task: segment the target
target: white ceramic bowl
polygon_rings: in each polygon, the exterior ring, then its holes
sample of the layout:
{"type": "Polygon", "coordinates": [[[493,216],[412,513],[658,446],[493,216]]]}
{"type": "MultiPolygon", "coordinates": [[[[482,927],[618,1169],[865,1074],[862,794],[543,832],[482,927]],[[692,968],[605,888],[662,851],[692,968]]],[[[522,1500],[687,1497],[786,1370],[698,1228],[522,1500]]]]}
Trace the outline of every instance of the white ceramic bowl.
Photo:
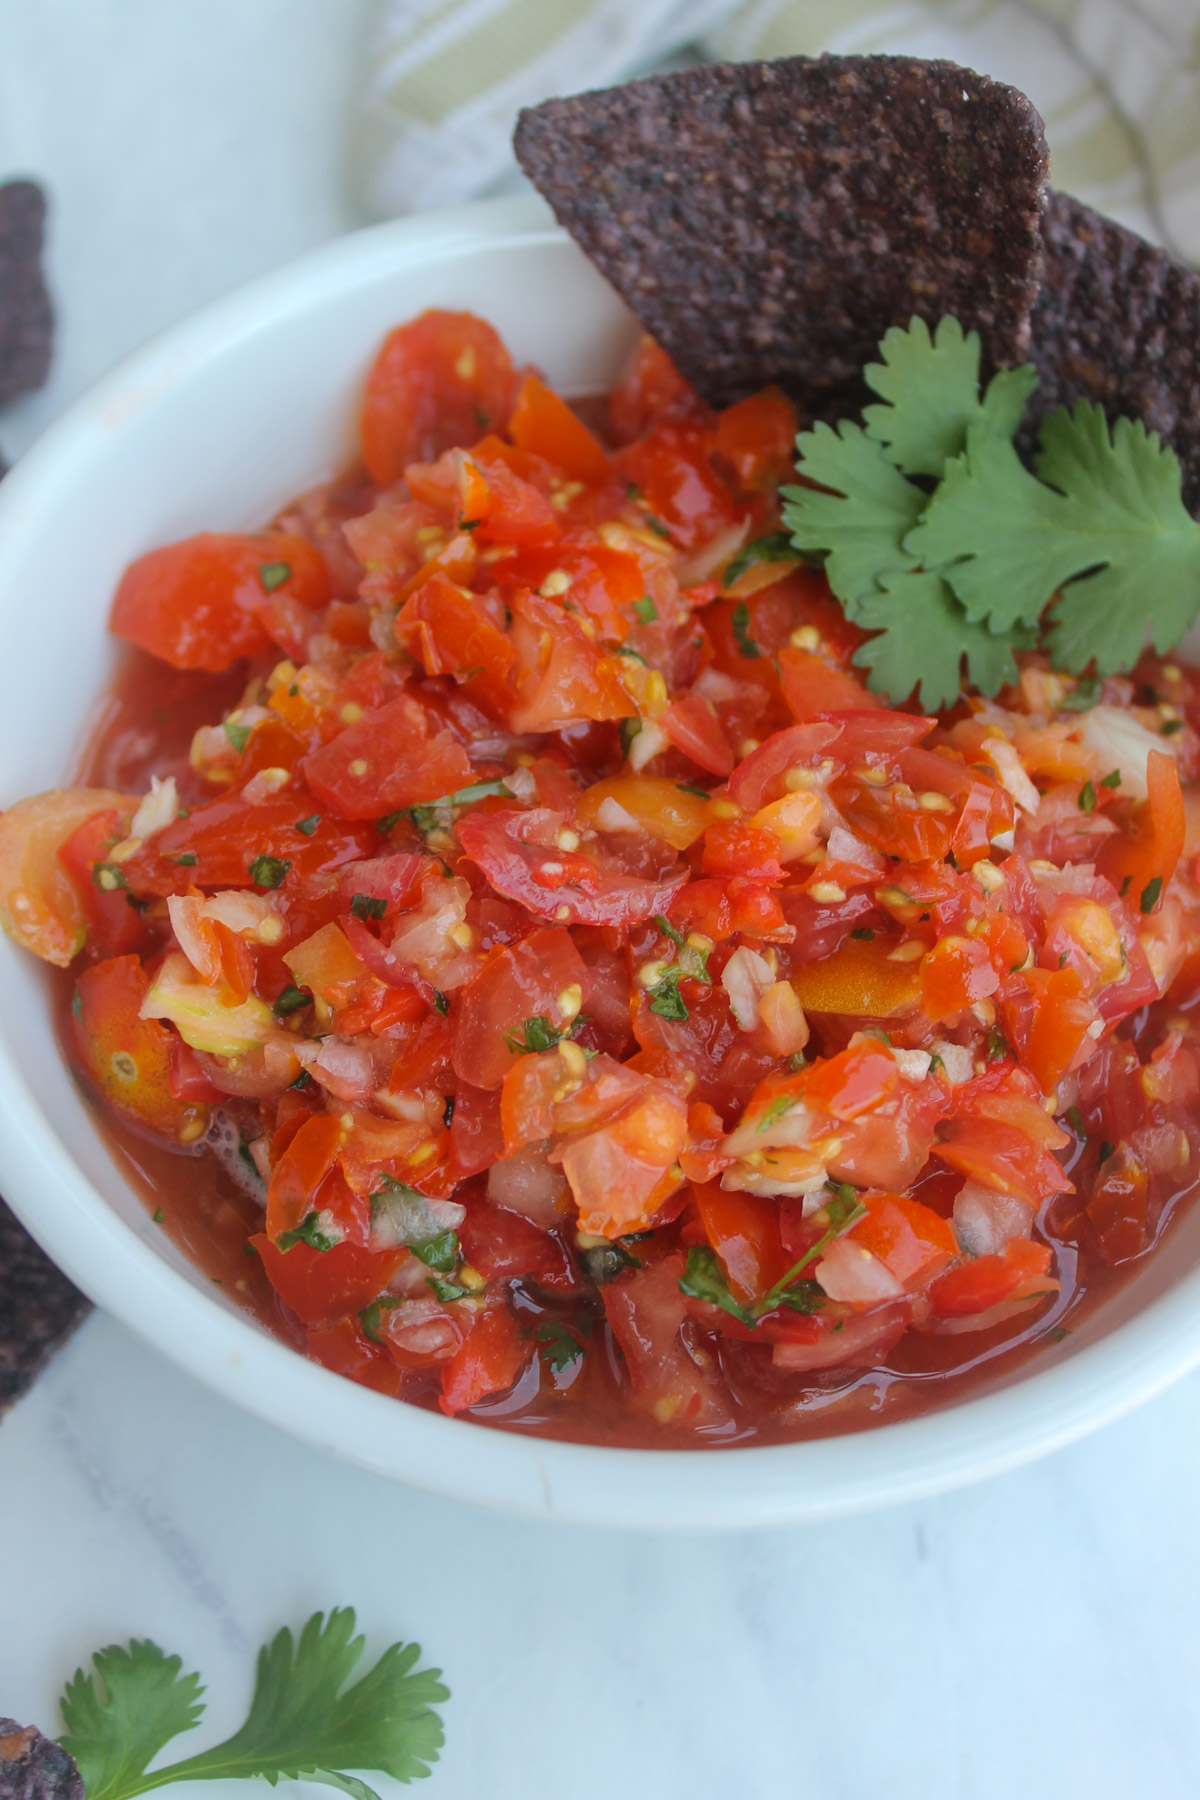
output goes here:
{"type": "MultiPolygon", "coordinates": [[[[0,804],[57,784],[112,657],[104,624],[121,568],[148,547],[198,529],[246,528],[346,458],[362,376],[385,330],[430,305],[473,308],[498,326],[517,359],[535,360],[566,393],[594,392],[612,382],[636,332],[621,303],[535,200],[504,200],[386,226],[350,237],[208,309],[134,357],[61,419],[0,487],[0,804]]],[[[0,1189],[47,1251],[95,1301],[192,1374],[258,1416],[342,1457],[412,1485],[537,1517],[651,1527],[742,1527],[855,1512],[977,1479],[1059,1447],[1132,1407],[1200,1363],[1200,1208],[1095,1321],[1000,1390],[912,1422],[781,1448],[662,1452],[605,1449],[552,1442],[452,1420],[375,1395],[303,1359],[237,1312],[157,1231],[115,1167],[58,1053],[42,973],[32,958],[0,940],[0,1189]]]]}

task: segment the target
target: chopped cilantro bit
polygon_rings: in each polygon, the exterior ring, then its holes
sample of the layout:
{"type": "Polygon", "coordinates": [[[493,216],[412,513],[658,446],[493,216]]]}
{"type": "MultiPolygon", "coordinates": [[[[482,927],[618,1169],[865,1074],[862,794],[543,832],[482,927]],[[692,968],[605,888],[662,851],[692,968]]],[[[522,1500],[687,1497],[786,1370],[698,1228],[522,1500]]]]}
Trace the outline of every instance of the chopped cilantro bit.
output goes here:
{"type": "Polygon", "coordinates": [[[868,928],[854,928],[850,934],[853,939],[865,942],[873,942],[875,937],[875,932],[868,928]]]}
{"type": "Polygon", "coordinates": [[[276,1241],[277,1248],[285,1252],[298,1243],[304,1243],[317,1251],[327,1251],[333,1248],[340,1240],[320,1231],[317,1211],[309,1212],[299,1227],[280,1234],[276,1241]]]}
{"type": "Polygon", "coordinates": [[[438,1300],[444,1303],[449,1303],[471,1297],[471,1290],[458,1284],[442,1280],[436,1276],[426,1277],[427,1284],[438,1300]]]}
{"type": "Polygon", "coordinates": [[[988,1033],[986,1041],[986,1060],[990,1063],[1002,1060],[1010,1054],[1009,1046],[1002,1032],[999,1027],[993,1026],[988,1033]]]}
{"type": "Polygon", "coordinates": [[[633,602],[633,610],[637,618],[641,623],[646,624],[657,621],[660,617],[654,600],[648,596],[644,596],[633,602]]]}
{"type": "Polygon", "coordinates": [[[1083,1143],[1087,1143],[1087,1134],[1078,1105],[1073,1105],[1065,1110],[1064,1115],[1075,1134],[1083,1143]]]}
{"type": "Polygon", "coordinates": [[[156,1207],[152,1215],[152,1222],[156,1224],[163,1224],[165,1216],[161,1205],[156,1207]]]}
{"type": "Polygon", "coordinates": [[[1070,712],[1083,712],[1089,710],[1099,702],[1102,686],[1101,682],[1093,677],[1084,677],[1079,680],[1073,692],[1060,703],[1060,710],[1070,712]]]}
{"type": "Polygon", "coordinates": [[[1061,1343],[1065,1338],[1071,1334],[1071,1328],[1060,1326],[1054,1329],[1051,1334],[1056,1343],[1061,1343]]]}
{"type": "Polygon", "coordinates": [[[670,537],[670,530],[658,517],[648,511],[644,514],[646,523],[655,534],[665,539],[670,537]]]}
{"type": "Polygon", "coordinates": [[[768,1106],[756,1126],[756,1134],[765,1133],[798,1103],[797,1096],[792,1094],[780,1094],[768,1106]]]}
{"type": "Polygon", "coordinates": [[[1116,1145],[1108,1141],[1102,1141],[1099,1147],[1098,1154],[1098,1161],[1101,1165],[1111,1158],[1114,1154],[1116,1149],[1116,1145]]]}
{"type": "Polygon", "coordinates": [[[71,1003],[71,1010],[76,1020],[82,1020],[82,999],[78,984],[74,986],[71,1003]]]}
{"type": "Polygon", "coordinates": [[[1121,773],[1119,769],[1114,769],[1109,774],[1102,778],[1099,785],[1105,788],[1114,790],[1120,787],[1121,783],[1121,773]]]}
{"type": "Polygon", "coordinates": [[[682,948],[686,942],[686,937],[663,914],[655,914],[654,922],[662,934],[678,947],[682,948]]]}
{"type": "Polygon", "coordinates": [[[585,1354],[584,1348],[575,1336],[565,1325],[558,1321],[545,1320],[537,1328],[538,1354],[554,1374],[559,1374],[578,1363],[585,1354]]]}
{"type": "Polygon", "coordinates": [[[722,587],[730,589],[748,569],[756,563],[796,562],[800,559],[787,531],[780,530],[754,540],[741,548],[726,567],[722,579],[722,587]]]}
{"type": "Polygon", "coordinates": [[[240,755],[244,749],[251,734],[252,727],[226,720],[223,727],[226,736],[235,751],[240,755]]]}
{"type": "Polygon", "coordinates": [[[790,1073],[798,1073],[807,1066],[807,1060],[802,1051],[795,1051],[788,1056],[786,1065],[790,1073]]]}
{"type": "Polygon", "coordinates": [[[180,854],[171,859],[177,866],[193,867],[197,865],[199,860],[197,853],[188,851],[180,854]]]}
{"type": "Polygon", "coordinates": [[[350,905],[350,914],[363,923],[369,919],[378,920],[383,918],[387,909],[387,900],[382,897],[367,895],[357,891],[353,896],[350,905]]]}
{"type": "Polygon", "coordinates": [[[274,591],[282,585],[290,578],[292,571],[290,565],[281,560],[259,565],[259,575],[264,590],[269,593],[274,591]]]}
{"type": "Polygon", "coordinates": [[[358,1317],[365,1335],[374,1342],[381,1343],[385,1341],[382,1335],[382,1312],[394,1310],[403,1304],[402,1300],[385,1295],[382,1295],[367,1307],[359,1312],[358,1317]]]}
{"type": "Polygon", "coordinates": [[[290,1085],[291,1090],[302,1090],[312,1083],[313,1078],[307,1070],[302,1069],[297,1077],[290,1085]]]}
{"type": "Polygon", "coordinates": [[[1180,719],[1169,719],[1161,725],[1161,734],[1165,736],[1173,736],[1183,731],[1185,727],[1185,721],[1180,719]]]}
{"type": "Polygon", "coordinates": [[[684,1275],[679,1280],[679,1288],[685,1295],[705,1301],[717,1306],[744,1324],[753,1325],[753,1318],[748,1309],[734,1297],[729,1287],[725,1272],[714,1250],[708,1244],[689,1247],[684,1275]]]}
{"type": "Polygon", "coordinates": [[[619,727],[619,733],[623,756],[628,756],[629,750],[633,740],[642,730],[642,721],[639,716],[620,720],[619,727]]]}
{"type": "Polygon", "coordinates": [[[450,1094],[445,1097],[443,1112],[443,1123],[448,1129],[451,1124],[454,1116],[456,1102],[456,1095],[450,1094]]]}
{"type": "Polygon", "coordinates": [[[810,1315],[822,1309],[826,1303],[826,1297],[817,1281],[801,1280],[783,1291],[780,1296],[779,1304],[799,1313],[810,1315]]]}
{"type": "Polygon", "coordinates": [[[930,1072],[945,1074],[945,1064],[940,1054],[934,1052],[931,1054],[930,1067],[930,1072]]]}
{"type": "Polygon", "coordinates": [[[1087,814],[1093,812],[1097,803],[1096,788],[1090,779],[1083,784],[1078,797],[1078,809],[1087,814]]]}
{"type": "Polygon", "coordinates": [[[632,647],[628,645],[620,645],[615,647],[613,653],[635,661],[643,666],[647,666],[645,657],[632,647]]]}
{"type": "Polygon", "coordinates": [[[1128,893],[1132,880],[1132,874],[1127,874],[1122,880],[1119,891],[1120,897],[1124,898],[1128,893]]]}
{"type": "Polygon", "coordinates": [[[391,832],[400,819],[407,815],[407,809],[399,809],[376,820],[376,830],[385,835],[391,832]]]}
{"type": "Polygon", "coordinates": [[[129,883],[120,865],[112,862],[100,862],[93,866],[92,877],[94,884],[103,892],[112,892],[129,889],[129,883]]]}
{"type": "Polygon", "coordinates": [[[750,615],[745,601],[740,601],[734,606],[731,616],[731,627],[738,649],[742,656],[748,659],[761,659],[762,651],[758,643],[750,635],[750,615]]]}
{"type": "Polygon", "coordinates": [[[482,521],[480,518],[469,519],[461,518],[458,521],[458,530],[469,533],[474,531],[482,521]]]}
{"type": "Polygon", "coordinates": [[[687,1007],[679,991],[679,984],[686,971],[677,966],[667,968],[657,984],[648,990],[650,1010],[662,1017],[671,1020],[686,1020],[689,1015],[687,1007]]]}
{"type": "Polygon", "coordinates": [[[698,797],[707,801],[711,797],[708,790],[694,784],[681,782],[677,782],[676,786],[679,791],[698,797]]]}
{"type": "Polygon", "coordinates": [[[312,1004],[313,997],[310,991],[289,983],[282,991],[273,1003],[272,1010],[276,1016],[282,1018],[312,1004]]]}
{"type": "Polygon", "coordinates": [[[441,990],[435,987],[433,990],[434,1004],[436,1011],[444,1016],[448,1014],[449,1008],[449,1002],[445,993],[441,990]]]}
{"type": "Polygon", "coordinates": [[[443,1274],[451,1274],[456,1267],[461,1257],[460,1243],[456,1230],[449,1229],[422,1243],[412,1246],[413,1254],[429,1267],[443,1274]]]}
{"type": "Polygon", "coordinates": [[[1158,902],[1163,888],[1163,880],[1161,876],[1154,876],[1143,889],[1139,901],[1140,910],[1144,914],[1151,912],[1158,902]]]}
{"type": "Polygon", "coordinates": [[[294,829],[311,838],[317,829],[321,821],[321,815],[313,814],[297,822],[294,829]]]}
{"type": "Polygon", "coordinates": [[[292,867],[291,860],[261,853],[250,862],[249,875],[252,882],[261,889],[278,889],[292,867]]]}
{"type": "Polygon", "coordinates": [[[570,1033],[560,1031],[552,1025],[545,1015],[537,1014],[525,1020],[522,1033],[514,1031],[505,1034],[505,1043],[513,1053],[519,1055],[540,1053],[553,1048],[570,1033]]]}

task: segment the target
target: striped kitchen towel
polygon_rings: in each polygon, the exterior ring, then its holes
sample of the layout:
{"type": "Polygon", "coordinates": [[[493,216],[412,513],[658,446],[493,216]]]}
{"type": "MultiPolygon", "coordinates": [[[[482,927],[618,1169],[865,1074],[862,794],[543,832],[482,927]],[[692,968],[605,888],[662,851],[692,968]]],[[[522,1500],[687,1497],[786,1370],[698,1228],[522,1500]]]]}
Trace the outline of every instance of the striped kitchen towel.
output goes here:
{"type": "Polygon", "coordinates": [[[608,85],[652,69],[707,58],[740,60],[797,53],[886,51],[956,59],[1028,92],[1046,120],[1054,181],[1190,260],[1200,261],[1200,7],[1195,0],[375,0],[362,110],[358,171],[362,204],[376,217],[449,204],[519,184],[509,142],[516,111],[545,97],[608,85]]]}

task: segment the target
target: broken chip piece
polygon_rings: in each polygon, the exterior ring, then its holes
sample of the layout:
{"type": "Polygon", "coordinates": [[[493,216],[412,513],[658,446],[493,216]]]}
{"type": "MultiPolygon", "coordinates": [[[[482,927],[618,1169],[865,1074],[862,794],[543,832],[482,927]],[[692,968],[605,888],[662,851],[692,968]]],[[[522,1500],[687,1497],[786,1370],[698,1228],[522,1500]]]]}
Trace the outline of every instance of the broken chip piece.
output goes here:
{"type": "Polygon", "coordinates": [[[568,230],[705,399],[720,407],[776,382],[812,416],[833,417],[857,410],[866,396],[860,372],[887,326],[952,314],[980,331],[991,362],[1006,366],[1028,356],[1029,320],[1040,276],[1047,156],[1041,119],[1022,93],[952,64],[892,56],[829,57],[694,68],[535,106],[519,116],[514,142],[518,160],[568,230]]]}
{"type": "Polygon", "coordinates": [[[1032,355],[1041,381],[1033,403],[1038,415],[1081,398],[1102,403],[1111,419],[1125,413],[1139,418],[1174,448],[1182,464],[1184,500],[1193,511],[1200,502],[1200,274],[1069,195],[1051,193],[1044,218],[1045,270],[1032,321],[1032,355]]]}
{"type": "Polygon", "coordinates": [[[0,1717],[0,1800],[84,1800],[85,1788],[77,1765],[68,1753],[57,1743],[43,1735],[36,1727],[23,1727],[11,1718],[0,1717]]]}
{"type": "MultiPolygon", "coordinates": [[[[52,1354],[89,1311],[89,1303],[51,1262],[0,1200],[0,1413],[15,1402],[31,1385],[52,1354]]],[[[0,1778],[0,1800],[6,1791],[0,1778]]]]}
{"type": "Polygon", "coordinates": [[[53,312],[40,265],[46,204],[42,190],[33,181],[19,180],[0,185],[0,407],[41,386],[49,371],[53,328],[53,312]]]}

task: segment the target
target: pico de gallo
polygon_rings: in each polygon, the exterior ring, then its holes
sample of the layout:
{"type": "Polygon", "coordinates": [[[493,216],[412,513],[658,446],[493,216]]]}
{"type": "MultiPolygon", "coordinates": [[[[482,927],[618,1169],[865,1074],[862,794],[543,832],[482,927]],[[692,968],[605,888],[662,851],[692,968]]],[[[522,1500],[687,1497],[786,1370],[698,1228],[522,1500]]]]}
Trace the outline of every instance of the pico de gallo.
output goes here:
{"type": "Polygon", "coordinates": [[[1057,674],[1034,652],[995,701],[967,693],[937,717],[883,705],[851,663],[862,638],[781,528],[778,487],[792,476],[796,413],[777,389],[713,413],[647,338],[606,401],[570,406],[474,315],[431,311],[390,333],[366,381],[356,467],[293,502],[261,533],[202,533],[148,552],[120,580],[110,624],[129,649],[74,786],[17,802],[0,817],[0,918],[15,940],[63,971],[67,1051],[160,1218],[224,1288],[317,1362],[385,1394],[508,1426],[602,1441],[680,1445],[794,1438],[927,1408],[1062,1342],[1088,1307],[1157,1242],[1200,1157],[1200,801],[1200,676],[1157,655],[1106,681],[1057,674]]]}

